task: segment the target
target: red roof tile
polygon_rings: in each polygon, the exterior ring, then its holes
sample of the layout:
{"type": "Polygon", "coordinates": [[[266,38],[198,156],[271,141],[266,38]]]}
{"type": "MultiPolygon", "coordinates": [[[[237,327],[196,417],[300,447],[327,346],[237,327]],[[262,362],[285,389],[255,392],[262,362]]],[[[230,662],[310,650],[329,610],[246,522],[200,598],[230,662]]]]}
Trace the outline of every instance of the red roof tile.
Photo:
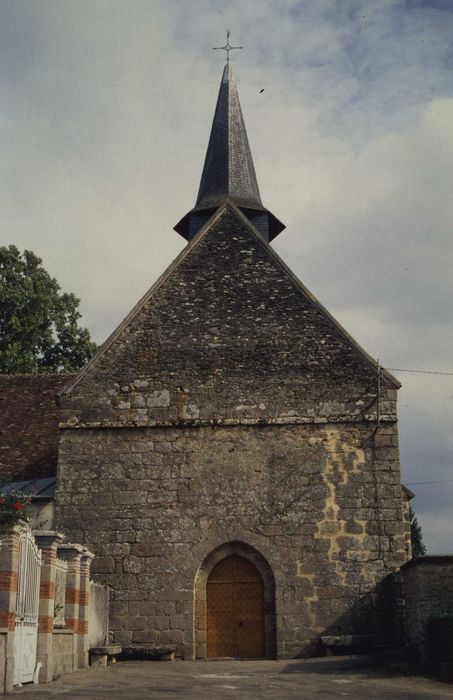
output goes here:
{"type": "Polygon", "coordinates": [[[56,395],[74,375],[68,374],[47,374],[42,375],[0,375],[0,481],[56,475],[57,466],[59,409],[56,402],[56,395]]]}

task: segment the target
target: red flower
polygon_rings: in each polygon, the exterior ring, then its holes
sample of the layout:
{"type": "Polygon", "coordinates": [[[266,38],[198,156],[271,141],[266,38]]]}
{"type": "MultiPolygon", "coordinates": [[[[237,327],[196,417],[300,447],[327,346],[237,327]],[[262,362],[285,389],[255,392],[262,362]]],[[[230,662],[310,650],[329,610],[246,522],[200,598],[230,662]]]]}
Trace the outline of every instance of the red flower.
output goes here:
{"type": "Polygon", "coordinates": [[[15,511],[19,511],[23,508],[23,504],[19,502],[16,502],[14,505],[14,507],[15,511]]]}

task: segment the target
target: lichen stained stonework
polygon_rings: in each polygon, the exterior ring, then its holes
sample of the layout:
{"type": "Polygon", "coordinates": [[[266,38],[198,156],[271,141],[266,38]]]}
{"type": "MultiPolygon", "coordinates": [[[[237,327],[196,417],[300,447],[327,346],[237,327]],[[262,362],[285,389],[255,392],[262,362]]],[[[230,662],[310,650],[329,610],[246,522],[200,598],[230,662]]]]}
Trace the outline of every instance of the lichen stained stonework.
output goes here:
{"type": "MultiPolygon", "coordinates": [[[[213,552],[230,551],[249,559],[263,573],[266,598],[264,615],[265,655],[283,658],[318,653],[324,637],[333,635],[365,647],[380,636],[384,579],[408,558],[400,478],[396,408],[397,381],[366,354],[295,277],[270,247],[267,235],[253,225],[254,216],[226,193],[204,217],[190,212],[184,227],[202,223],[178,258],[149,291],[81,373],[61,394],[61,430],[56,508],[57,526],[96,551],[94,576],[112,586],[112,632],[122,644],[172,644],[185,659],[206,656],[206,597],[200,573],[213,552]]],[[[277,220],[264,207],[259,213],[270,231],[277,220]]]]}

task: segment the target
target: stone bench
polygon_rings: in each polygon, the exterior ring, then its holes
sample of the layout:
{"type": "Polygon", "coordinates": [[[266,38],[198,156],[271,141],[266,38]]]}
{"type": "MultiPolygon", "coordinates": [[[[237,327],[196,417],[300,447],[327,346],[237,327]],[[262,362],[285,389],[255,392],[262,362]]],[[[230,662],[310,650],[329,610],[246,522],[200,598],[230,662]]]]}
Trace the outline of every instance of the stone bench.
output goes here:
{"type": "Polygon", "coordinates": [[[120,657],[121,660],[148,660],[173,661],[174,659],[175,646],[161,646],[141,645],[137,644],[123,647],[120,657]]]}
{"type": "Polygon", "coordinates": [[[337,654],[339,653],[346,654],[368,653],[373,647],[375,641],[373,635],[326,635],[320,637],[320,643],[327,656],[337,654]]]}
{"type": "Polygon", "coordinates": [[[89,652],[91,666],[107,666],[107,664],[115,663],[117,655],[121,654],[122,650],[121,645],[117,644],[112,644],[108,645],[98,647],[91,648],[89,652]]]}

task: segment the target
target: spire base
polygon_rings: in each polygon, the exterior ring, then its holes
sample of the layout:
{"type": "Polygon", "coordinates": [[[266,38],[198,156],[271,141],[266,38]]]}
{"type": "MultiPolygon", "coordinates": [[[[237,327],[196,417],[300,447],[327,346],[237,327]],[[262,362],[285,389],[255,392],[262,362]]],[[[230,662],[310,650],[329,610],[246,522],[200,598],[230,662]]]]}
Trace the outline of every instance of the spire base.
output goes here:
{"type": "Polygon", "coordinates": [[[270,242],[282,231],[286,228],[284,224],[268,210],[264,208],[253,208],[241,206],[232,198],[227,197],[217,202],[215,206],[204,208],[196,207],[189,212],[174,226],[174,230],[180,235],[188,241],[192,240],[198,232],[217,210],[225,203],[230,202],[236,205],[248,219],[266,241],[270,242]]]}

